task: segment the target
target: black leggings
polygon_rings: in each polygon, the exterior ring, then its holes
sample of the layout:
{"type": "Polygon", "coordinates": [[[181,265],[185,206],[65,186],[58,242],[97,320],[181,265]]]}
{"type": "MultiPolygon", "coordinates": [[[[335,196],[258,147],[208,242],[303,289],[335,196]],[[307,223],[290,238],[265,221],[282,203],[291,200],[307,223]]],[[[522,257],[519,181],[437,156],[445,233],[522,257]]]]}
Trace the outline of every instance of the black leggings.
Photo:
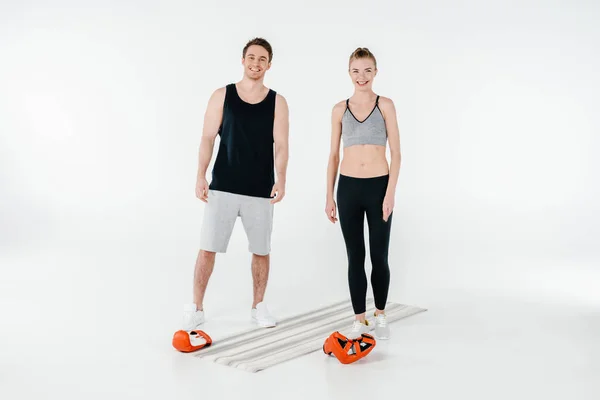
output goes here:
{"type": "Polygon", "coordinates": [[[366,310],[367,277],[365,270],[365,260],[364,219],[365,213],[368,222],[370,255],[372,266],[371,281],[376,309],[384,310],[387,301],[390,278],[390,273],[388,261],[388,254],[392,216],[389,217],[387,222],[383,220],[383,212],[382,207],[389,179],[389,175],[370,178],[358,178],[346,176],[340,174],[337,192],[337,204],[340,223],[346,247],[348,260],[348,278],[351,300],[355,314],[363,314],[366,310]]]}

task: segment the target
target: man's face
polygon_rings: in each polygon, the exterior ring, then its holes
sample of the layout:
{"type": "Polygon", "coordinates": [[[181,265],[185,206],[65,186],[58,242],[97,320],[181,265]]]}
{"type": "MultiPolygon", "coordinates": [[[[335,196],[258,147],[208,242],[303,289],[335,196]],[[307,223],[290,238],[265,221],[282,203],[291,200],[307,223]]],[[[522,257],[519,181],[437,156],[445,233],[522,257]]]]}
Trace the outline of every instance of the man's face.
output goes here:
{"type": "Polygon", "coordinates": [[[258,80],[263,78],[265,73],[270,67],[269,59],[269,55],[266,49],[261,46],[253,45],[248,48],[246,52],[246,56],[242,59],[242,63],[245,68],[245,72],[246,76],[252,79],[258,80]]]}

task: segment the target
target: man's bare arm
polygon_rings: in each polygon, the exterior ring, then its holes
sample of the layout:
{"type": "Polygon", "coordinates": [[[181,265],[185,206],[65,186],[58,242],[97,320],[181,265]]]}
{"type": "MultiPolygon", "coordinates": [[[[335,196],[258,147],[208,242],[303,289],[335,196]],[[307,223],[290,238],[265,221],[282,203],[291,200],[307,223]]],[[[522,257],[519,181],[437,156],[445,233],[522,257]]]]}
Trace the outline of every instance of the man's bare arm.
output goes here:
{"type": "Polygon", "coordinates": [[[198,179],[205,179],[208,167],[212,158],[215,140],[222,122],[223,106],[226,89],[224,88],[219,88],[210,96],[204,118],[203,129],[199,151],[198,172],[198,179]]]}
{"type": "Polygon", "coordinates": [[[289,154],[289,113],[287,101],[283,96],[277,94],[275,110],[274,133],[275,155],[275,166],[277,178],[277,182],[285,184],[286,180],[287,169],[289,154]]]}

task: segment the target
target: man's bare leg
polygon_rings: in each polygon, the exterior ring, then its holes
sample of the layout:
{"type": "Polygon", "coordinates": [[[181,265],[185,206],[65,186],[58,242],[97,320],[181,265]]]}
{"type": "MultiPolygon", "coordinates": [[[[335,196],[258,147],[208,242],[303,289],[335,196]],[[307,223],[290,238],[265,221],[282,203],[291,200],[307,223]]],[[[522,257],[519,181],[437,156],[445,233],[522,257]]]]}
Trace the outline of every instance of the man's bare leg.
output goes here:
{"type": "Polygon", "coordinates": [[[203,250],[200,250],[197,257],[194,274],[194,281],[193,290],[194,302],[198,310],[203,310],[203,300],[209,280],[214,268],[216,253],[203,250]]]}
{"type": "Polygon", "coordinates": [[[263,256],[254,254],[252,256],[252,267],[253,289],[253,303],[252,308],[255,308],[257,304],[263,301],[268,279],[269,274],[270,260],[270,255],[263,256]]]}

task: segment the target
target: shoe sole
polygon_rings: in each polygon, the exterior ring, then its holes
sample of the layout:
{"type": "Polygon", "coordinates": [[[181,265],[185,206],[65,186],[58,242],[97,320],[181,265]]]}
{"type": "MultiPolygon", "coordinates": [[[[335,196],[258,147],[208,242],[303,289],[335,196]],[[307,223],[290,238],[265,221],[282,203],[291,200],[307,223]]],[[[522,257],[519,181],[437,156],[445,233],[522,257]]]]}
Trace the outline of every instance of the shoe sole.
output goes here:
{"type": "Polygon", "coordinates": [[[277,324],[266,323],[262,323],[257,320],[258,319],[252,318],[251,321],[255,324],[261,327],[268,328],[276,327],[277,324]]]}
{"type": "Polygon", "coordinates": [[[189,332],[194,331],[192,330],[202,329],[203,324],[199,324],[193,327],[183,327],[180,329],[189,332]]]}
{"type": "Polygon", "coordinates": [[[387,335],[382,336],[377,334],[376,330],[374,333],[374,337],[377,339],[382,340],[389,340],[390,336],[389,334],[387,335]]]}
{"type": "Polygon", "coordinates": [[[201,321],[195,325],[190,325],[184,326],[183,325],[181,329],[187,331],[191,331],[195,329],[200,329],[201,326],[204,325],[205,321],[201,321]]]}

